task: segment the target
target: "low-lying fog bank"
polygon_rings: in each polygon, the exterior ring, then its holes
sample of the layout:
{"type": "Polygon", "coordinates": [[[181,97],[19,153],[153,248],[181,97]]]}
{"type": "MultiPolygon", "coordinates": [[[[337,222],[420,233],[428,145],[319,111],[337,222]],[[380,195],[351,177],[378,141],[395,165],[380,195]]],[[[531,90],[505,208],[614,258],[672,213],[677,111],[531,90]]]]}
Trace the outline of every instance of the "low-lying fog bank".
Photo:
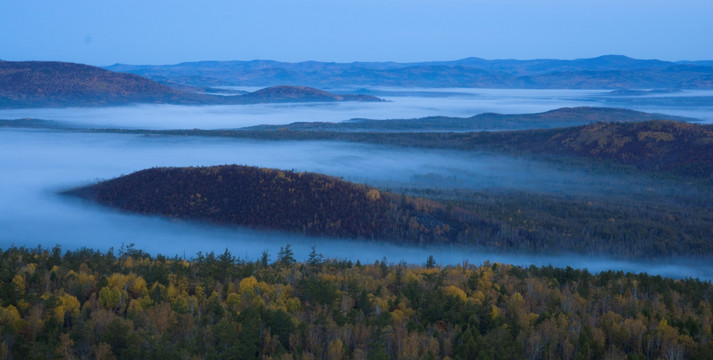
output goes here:
{"type": "Polygon", "coordinates": [[[290,243],[297,260],[305,261],[313,246],[326,257],[369,263],[385,259],[392,263],[424,264],[431,254],[440,265],[481,264],[487,261],[524,266],[541,266],[570,267],[587,270],[593,273],[610,270],[638,273],[642,272],[674,278],[697,278],[703,280],[713,280],[713,265],[686,259],[670,259],[653,262],[640,262],[579,255],[558,256],[495,253],[454,246],[432,246],[408,247],[391,244],[329,238],[309,237],[278,232],[264,232],[238,228],[216,227],[184,221],[174,221],[159,217],[151,217],[120,213],[78,200],[63,198],[54,200],[74,209],[69,216],[43,224],[44,229],[35,228],[27,232],[28,240],[13,242],[0,241],[0,247],[19,246],[50,248],[60,243],[63,250],[87,247],[107,252],[111,247],[115,251],[131,244],[136,248],[151,254],[192,258],[199,252],[221,254],[227,249],[238,258],[251,261],[259,259],[264,251],[268,252],[271,261],[275,261],[281,248],[290,243]],[[49,229],[61,230],[67,226],[76,227],[77,231],[70,234],[65,231],[54,233],[49,229]]]}
{"type": "Polygon", "coordinates": [[[461,188],[473,190],[533,190],[566,194],[599,191],[603,194],[614,191],[647,193],[648,185],[633,178],[610,178],[605,175],[563,169],[544,163],[493,155],[422,149],[397,149],[380,146],[334,142],[283,142],[187,137],[155,137],[134,135],[69,133],[54,131],[0,129],[0,186],[4,190],[0,205],[0,248],[12,246],[49,247],[59,244],[65,249],[87,247],[101,249],[118,248],[123,244],[135,243],[137,248],[155,254],[193,256],[198,252],[221,252],[228,248],[232,253],[245,259],[255,259],[266,249],[275,257],[281,246],[292,244],[298,257],[304,259],[313,244],[324,256],[371,262],[384,257],[393,262],[423,263],[429,255],[434,255],[440,264],[479,263],[487,260],[507,263],[585,267],[593,271],[612,269],[647,272],[675,277],[713,278],[713,266],[696,265],[683,261],[660,261],[650,264],[583,257],[500,255],[449,247],[407,248],[391,245],[306,237],[207,226],[152,217],[124,214],[79,200],[56,195],[57,191],[155,166],[188,166],[238,164],[316,172],[343,177],[348,180],[397,190],[402,187],[431,188],[461,188]]]}
{"type": "MultiPolygon", "coordinates": [[[[621,107],[642,111],[690,117],[713,123],[713,105],[703,106],[661,100],[661,104],[656,104],[657,98],[652,97],[653,101],[644,102],[626,97],[607,97],[608,90],[524,90],[520,89],[504,90],[482,89],[418,89],[384,88],[369,91],[389,101],[387,102],[288,103],[280,104],[202,106],[166,105],[136,105],[117,107],[10,109],[0,110],[0,119],[35,118],[68,122],[78,126],[97,127],[159,129],[206,129],[235,128],[267,124],[275,125],[296,122],[335,122],[358,118],[381,119],[406,119],[430,116],[444,116],[467,117],[488,112],[509,114],[538,113],[564,107],[590,106],[621,107]]],[[[694,96],[713,96],[713,91],[701,92],[689,92],[694,96]]],[[[690,94],[686,91],[674,95],[690,94]]]]}

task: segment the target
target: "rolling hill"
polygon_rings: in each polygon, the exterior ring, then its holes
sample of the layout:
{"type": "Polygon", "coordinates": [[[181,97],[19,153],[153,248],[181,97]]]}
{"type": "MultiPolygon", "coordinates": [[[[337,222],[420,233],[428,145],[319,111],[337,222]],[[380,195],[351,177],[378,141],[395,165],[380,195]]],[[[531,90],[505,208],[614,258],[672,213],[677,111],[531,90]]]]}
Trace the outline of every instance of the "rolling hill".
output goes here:
{"type": "Polygon", "coordinates": [[[79,104],[87,106],[131,102],[166,102],[179,101],[185,94],[169,87],[133,74],[118,73],[87,65],[59,62],[11,62],[1,61],[0,66],[0,106],[7,107],[61,106],[79,104]]]}
{"type": "MultiPolygon", "coordinates": [[[[501,114],[483,114],[468,118],[433,117],[408,120],[359,120],[342,123],[297,123],[284,126],[268,126],[245,128],[246,136],[259,138],[326,139],[376,143],[403,146],[503,152],[513,154],[533,156],[551,155],[592,160],[632,166],[641,171],[652,174],[665,174],[700,179],[713,179],[713,126],[684,122],[685,118],[620,109],[586,108],[563,108],[536,114],[505,115],[501,114]],[[520,129],[513,131],[476,131],[479,127],[492,128],[499,126],[520,129]]],[[[239,136],[240,129],[233,133],[239,136]]]]}
{"type": "Polygon", "coordinates": [[[379,99],[369,95],[356,95],[350,94],[340,95],[309,87],[299,86],[292,86],[282,85],[280,86],[273,86],[253,92],[242,95],[240,95],[241,100],[246,103],[283,102],[322,102],[345,101],[381,101],[379,99]]]}
{"type": "Polygon", "coordinates": [[[630,165],[649,173],[668,173],[693,178],[713,179],[713,126],[662,120],[630,123],[598,123],[584,126],[550,130],[537,130],[517,132],[493,133],[482,133],[472,139],[474,145],[492,144],[498,147],[513,147],[532,154],[553,154],[605,160],[630,165]]]}
{"type": "Polygon", "coordinates": [[[458,217],[474,217],[435,202],[396,195],[363,185],[351,183],[325,175],[232,165],[226,166],[179,168],[152,168],[82,188],[71,190],[66,193],[132,212],[206,221],[214,224],[237,225],[266,230],[281,230],[313,235],[373,239],[398,239],[408,242],[454,241],[467,228],[458,217]]]}
{"type": "Polygon", "coordinates": [[[343,122],[301,122],[284,125],[264,125],[245,128],[245,130],[278,131],[292,130],[297,131],[349,131],[410,132],[449,132],[515,130],[569,127],[589,124],[597,122],[636,122],[666,119],[674,121],[687,122],[697,121],[695,119],[663,114],[649,113],[619,108],[589,107],[577,107],[573,108],[561,108],[540,113],[528,114],[509,114],[485,113],[469,117],[455,117],[435,116],[411,119],[391,119],[385,120],[363,119],[354,119],[343,122]]]}
{"type": "Polygon", "coordinates": [[[381,101],[377,97],[366,95],[338,95],[307,87],[281,86],[260,90],[254,93],[229,96],[221,96],[193,91],[187,87],[171,87],[137,75],[110,71],[97,67],[75,63],[30,61],[24,62],[14,62],[0,61],[0,108],[122,105],[132,103],[162,103],[203,105],[234,104],[250,104],[270,102],[381,101]]]}

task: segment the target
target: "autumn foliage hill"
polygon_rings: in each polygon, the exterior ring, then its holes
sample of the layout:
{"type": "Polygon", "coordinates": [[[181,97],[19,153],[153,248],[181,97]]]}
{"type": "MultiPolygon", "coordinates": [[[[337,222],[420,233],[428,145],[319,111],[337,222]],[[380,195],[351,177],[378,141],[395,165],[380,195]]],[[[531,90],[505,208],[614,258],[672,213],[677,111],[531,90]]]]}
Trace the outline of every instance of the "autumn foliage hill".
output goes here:
{"type": "Polygon", "coordinates": [[[685,177],[709,179],[713,178],[713,126],[660,120],[652,121],[625,123],[597,123],[584,126],[559,129],[493,133],[473,133],[470,142],[475,147],[481,147],[485,145],[491,148],[501,148],[536,154],[551,154],[581,157],[615,162],[633,166],[641,170],[652,173],[669,173],[685,177]]]}
{"type": "Polygon", "coordinates": [[[205,221],[218,224],[237,225],[266,230],[280,230],[316,235],[372,239],[399,239],[411,242],[454,240],[465,229],[460,219],[467,217],[472,223],[474,216],[433,201],[396,195],[363,185],[347,182],[337,178],[313,173],[287,171],[235,165],[179,168],[152,168],[82,188],[72,190],[68,193],[97,201],[102,204],[133,212],[205,221]]]}

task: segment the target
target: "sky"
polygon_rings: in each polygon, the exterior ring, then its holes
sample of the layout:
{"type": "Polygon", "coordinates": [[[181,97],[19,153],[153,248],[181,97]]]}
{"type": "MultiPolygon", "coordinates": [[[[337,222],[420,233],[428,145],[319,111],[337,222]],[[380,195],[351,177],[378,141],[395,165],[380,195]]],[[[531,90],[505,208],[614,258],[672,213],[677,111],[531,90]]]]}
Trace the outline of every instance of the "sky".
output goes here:
{"type": "Polygon", "coordinates": [[[293,62],[310,60],[343,62],[360,61],[391,61],[406,62],[459,59],[474,56],[488,59],[585,58],[609,54],[619,54],[641,59],[684,60],[713,60],[713,0],[703,0],[342,0],[272,0],[250,1],[228,0],[132,0],[112,1],[90,0],[6,0],[0,4],[0,60],[52,60],[77,62],[102,66],[116,63],[135,64],[171,64],[190,61],[267,59],[293,62]]]}

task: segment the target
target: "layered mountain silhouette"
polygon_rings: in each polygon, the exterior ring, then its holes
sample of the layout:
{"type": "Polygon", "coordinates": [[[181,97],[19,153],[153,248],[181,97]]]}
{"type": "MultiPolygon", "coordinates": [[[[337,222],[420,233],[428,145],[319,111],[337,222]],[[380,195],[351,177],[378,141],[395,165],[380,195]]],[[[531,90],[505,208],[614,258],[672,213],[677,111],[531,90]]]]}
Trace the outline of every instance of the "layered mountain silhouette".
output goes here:
{"type": "Polygon", "coordinates": [[[115,72],[88,65],[60,62],[12,62],[0,61],[0,107],[9,108],[38,107],[119,105],[133,103],[160,103],[205,105],[228,104],[249,104],[271,102],[380,101],[376,97],[365,95],[338,95],[308,87],[280,86],[242,95],[224,96],[203,93],[200,88],[171,87],[137,75],[115,72]]]}
{"type": "Polygon", "coordinates": [[[504,88],[587,89],[659,88],[672,89],[713,89],[713,61],[685,61],[673,62],[657,60],[641,60],[619,55],[607,55],[595,58],[568,60],[547,59],[527,60],[488,60],[477,58],[469,58],[453,61],[404,63],[386,62],[364,62],[340,63],[312,61],[293,63],[264,60],[242,61],[207,61],[182,63],[174,65],[136,65],[116,64],[106,68],[110,70],[137,74],[160,82],[198,85],[202,86],[231,85],[271,86],[281,84],[304,85],[319,87],[346,86],[370,86],[504,88]]]}

